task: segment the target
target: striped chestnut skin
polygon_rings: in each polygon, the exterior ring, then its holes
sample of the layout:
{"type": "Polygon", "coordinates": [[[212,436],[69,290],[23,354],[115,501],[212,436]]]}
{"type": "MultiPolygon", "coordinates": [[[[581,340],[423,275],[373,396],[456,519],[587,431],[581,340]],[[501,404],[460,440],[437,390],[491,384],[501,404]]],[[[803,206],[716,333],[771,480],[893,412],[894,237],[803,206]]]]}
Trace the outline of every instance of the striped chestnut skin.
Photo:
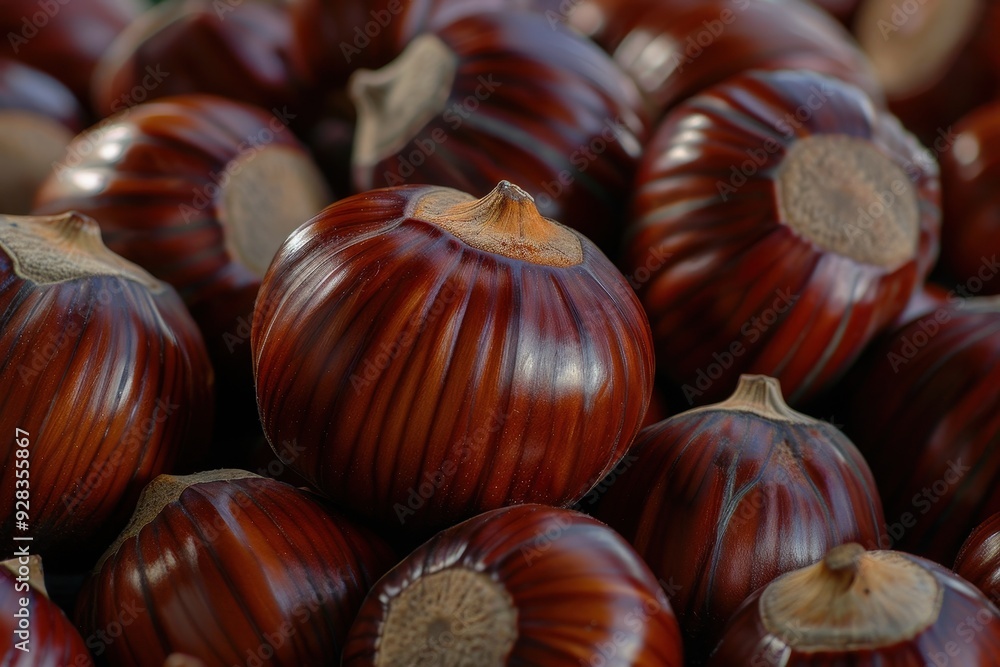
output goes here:
{"type": "Polygon", "coordinates": [[[220,380],[220,400],[250,406],[245,411],[253,415],[252,379],[248,339],[253,305],[261,280],[277,248],[291,232],[332,200],[320,173],[306,151],[276,113],[209,95],[183,95],[150,102],[124,111],[77,137],[69,147],[67,160],[54,170],[39,192],[33,211],[45,215],[74,209],[98,220],[105,242],[115,252],[140,265],[178,290],[202,332],[220,380]]]}
{"type": "Polygon", "coordinates": [[[544,665],[548,667],[610,666],[617,667],[680,667],[684,664],[679,630],[670,604],[650,570],[618,534],[590,517],[568,510],[529,504],[487,512],[437,534],[384,576],[369,593],[347,638],[343,667],[418,667],[476,665],[544,665]]]}
{"type": "Polygon", "coordinates": [[[143,81],[150,82],[150,72],[163,71],[168,73],[143,99],[153,99],[188,93],[207,93],[269,109],[288,107],[295,114],[305,114],[307,108],[301,87],[289,64],[293,38],[288,7],[281,3],[255,2],[209,4],[201,0],[167,0],[144,14],[119,35],[102,57],[93,77],[94,103],[102,115],[110,115],[120,110],[132,97],[132,91],[143,88],[143,81]]]}
{"type": "Polygon", "coordinates": [[[124,525],[144,484],[163,471],[171,470],[176,461],[190,461],[205,450],[213,414],[213,373],[200,333],[175,292],[137,266],[110,252],[102,243],[97,223],[76,213],[48,218],[0,216],[0,431],[9,435],[0,440],[0,459],[11,463],[0,470],[0,538],[8,546],[15,535],[32,536],[32,549],[51,559],[74,561],[77,572],[87,548],[97,549],[94,558],[124,525]],[[24,498],[24,469],[30,482],[24,498]]]}
{"type": "Polygon", "coordinates": [[[489,509],[529,502],[567,506],[584,496],[624,455],[641,425],[652,392],[653,360],[648,325],[631,288],[613,265],[581,234],[541,217],[528,194],[505,181],[484,199],[437,186],[405,186],[378,190],[341,200],[293,233],[276,257],[262,285],[254,316],[251,340],[259,409],[264,431],[273,448],[294,441],[301,452],[289,466],[338,503],[383,522],[417,532],[446,526],[489,509]]]}
{"type": "Polygon", "coordinates": [[[882,101],[881,87],[871,65],[843,27],[810,2],[779,0],[642,0],[634,3],[617,0],[584,0],[574,4],[565,17],[569,25],[593,37],[638,84],[659,115],[710,86],[748,70],[809,70],[835,77],[860,87],[874,99],[882,101]]]}
{"type": "Polygon", "coordinates": [[[0,212],[11,215],[29,215],[36,191],[51,171],[52,164],[63,158],[68,144],[84,125],[85,112],[71,92],[57,80],[38,70],[0,55],[0,212]]]}
{"type": "Polygon", "coordinates": [[[1000,174],[1000,101],[979,107],[955,124],[945,150],[940,156],[943,214],[941,264],[958,282],[971,283],[970,287],[981,286],[974,292],[985,295],[1000,294],[1000,265],[996,264],[1000,251],[1000,197],[995,186],[1000,174]]]}
{"type": "Polygon", "coordinates": [[[895,551],[866,551],[859,544],[844,544],[833,549],[819,562],[787,574],[752,595],[733,618],[707,666],[712,667],[831,667],[845,665],[883,665],[895,667],[924,667],[934,665],[973,667],[1000,664],[1000,611],[973,586],[944,567],[911,554],[895,551]]]}
{"type": "Polygon", "coordinates": [[[626,245],[625,273],[631,276],[650,319],[656,343],[658,369],[680,386],[690,406],[718,400],[732,390],[740,373],[758,373],[778,378],[791,405],[800,405],[831,386],[878,333],[902,312],[913,290],[923,281],[938,253],[940,191],[936,164],[891,115],[878,111],[860,89],[813,72],[747,72],[679,105],[661,124],[640,165],[626,245]]]}
{"type": "Polygon", "coordinates": [[[4,0],[0,5],[0,34],[4,35],[0,48],[1,54],[39,69],[56,78],[69,88],[83,104],[89,106],[91,78],[99,60],[107,47],[123,29],[139,16],[149,3],[144,0],[58,0],[42,3],[38,0],[4,0]]]}
{"type": "Polygon", "coordinates": [[[380,69],[355,71],[348,88],[358,116],[352,156],[353,181],[356,191],[405,184],[433,184],[462,190],[478,197],[486,195],[500,179],[513,181],[534,197],[541,214],[581,231],[609,255],[617,252],[625,221],[623,212],[642,146],[648,134],[648,120],[637,86],[597,46],[560,24],[551,24],[543,15],[529,12],[497,12],[466,16],[430,33],[420,34],[395,61],[380,69]]]}
{"type": "Polygon", "coordinates": [[[627,539],[671,591],[671,602],[684,632],[687,660],[699,665],[718,641],[724,624],[747,596],[779,575],[814,562],[832,548],[848,540],[876,544],[884,521],[882,508],[871,472],[855,446],[836,427],[792,410],[783,402],[778,383],[771,377],[743,376],[734,395],[724,402],[685,412],[643,430],[628,456],[634,460],[608,489],[595,514],[627,539]]]}
{"type": "Polygon", "coordinates": [[[338,664],[344,638],[369,588],[396,560],[379,537],[332,511],[316,497],[283,483],[238,470],[219,470],[178,477],[162,475],[146,488],[130,524],[104,555],[83,589],[75,614],[80,627],[97,638],[95,655],[113,665],[160,665],[173,652],[196,656],[208,667],[254,664],[262,666],[338,664]],[[108,635],[107,627],[120,623],[120,635],[108,635]]]}
{"type": "MultiPolygon", "coordinates": [[[[22,555],[0,563],[0,632],[5,639],[0,644],[0,663],[8,667],[94,667],[90,653],[79,633],[61,609],[49,599],[45,587],[40,557],[33,555],[22,555]]],[[[30,550],[30,542],[23,542],[26,551],[30,550]]]]}
{"type": "Polygon", "coordinates": [[[953,569],[956,573],[974,585],[995,604],[1000,600],[1000,512],[994,514],[977,526],[964,542],[955,561],[953,569]]]}
{"type": "MultiPolygon", "coordinates": [[[[975,526],[1000,510],[1000,301],[997,297],[964,299],[951,290],[936,308],[896,328],[873,345],[842,385],[842,391],[848,398],[846,415],[847,431],[868,459],[882,495],[890,530],[881,547],[901,549],[950,566],[962,543],[975,526]]],[[[963,285],[959,292],[969,293],[963,285]]]]}

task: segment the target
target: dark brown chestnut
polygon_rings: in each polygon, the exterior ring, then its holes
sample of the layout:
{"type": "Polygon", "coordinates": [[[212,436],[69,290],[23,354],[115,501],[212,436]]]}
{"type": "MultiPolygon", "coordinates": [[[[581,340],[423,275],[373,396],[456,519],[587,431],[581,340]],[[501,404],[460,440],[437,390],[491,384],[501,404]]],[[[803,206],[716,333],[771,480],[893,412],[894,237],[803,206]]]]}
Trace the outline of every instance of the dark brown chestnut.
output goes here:
{"type": "Polygon", "coordinates": [[[35,69],[4,57],[0,56],[0,213],[12,215],[29,215],[36,191],[52,169],[52,165],[62,159],[73,136],[83,128],[85,113],[72,93],[57,80],[35,69]]]}
{"type": "Polygon", "coordinates": [[[624,264],[649,316],[657,347],[657,368],[680,386],[689,405],[715,401],[732,390],[740,373],[753,372],[778,378],[790,403],[797,406],[818,395],[842,375],[870,341],[902,312],[912,292],[928,273],[938,254],[939,187],[936,163],[891,115],[878,110],[860,89],[813,72],[747,72],[682,103],[666,117],[640,163],[624,264]]]}
{"type": "Polygon", "coordinates": [[[942,266],[951,276],[973,288],[980,286],[974,293],[1000,295],[1000,264],[996,261],[1000,251],[1000,196],[996,184],[1000,178],[1000,101],[977,109],[960,120],[953,128],[940,156],[943,214],[942,237],[942,266]]]}
{"type": "Polygon", "coordinates": [[[40,558],[30,553],[30,540],[19,544],[17,557],[0,563],[0,631],[4,639],[0,644],[0,662],[7,667],[94,667],[90,653],[76,629],[58,606],[49,599],[45,586],[44,575],[40,558]]]}
{"type": "Polygon", "coordinates": [[[871,472],[853,444],[836,427],[794,411],[783,402],[777,380],[760,376],[743,376],[734,394],[727,401],[682,413],[642,431],[628,456],[633,462],[608,488],[596,514],[631,542],[661,581],[670,583],[671,603],[681,623],[688,661],[699,665],[720,638],[722,627],[747,596],[779,575],[814,562],[835,546],[852,539],[876,544],[883,524],[882,508],[871,472]]]}
{"type": "Polygon", "coordinates": [[[143,79],[149,81],[149,72],[159,69],[169,72],[160,84],[150,88],[146,100],[190,93],[208,93],[270,109],[288,106],[297,114],[306,114],[307,107],[289,61],[293,41],[288,6],[256,0],[241,2],[208,2],[204,0],[167,0],[144,14],[123,31],[105,53],[93,75],[93,104],[103,116],[120,110],[132,97],[132,91],[143,87],[143,79]]]}
{"type": "Polygon", "coordinates": [[[148,6],[147,0],[4,0],[0,5],[0,32],[3,36],[2,54],[43,71],[59,80],[71,90],[82,103],[89,106],[91,78],[98,61],[114,38],[148,6]]]}
{"type": "Polygon", "coordinates": [[[343,667],[453,667],[479,665],[543,665],[551,667],[626,665],[633,667],[682,667],[680,633],[669,602],[653,575],[624,540],[603,524],[576,512],[537,505],[525,505],[488,512],[438,534],[383,577],[368,595],[346,640],[343,667]]]}
{"type": "Polygon", "coordinates": [[[1000,600],[1000,513],[996,513],[977,526],[962,545],[953,568],[956,573],[974,585],[996,605],[1000,600]]]}
{"type": "Polygon", "coordinates": [[[272,112],[209,95],[188,95],[158,100],[126,109],[74,139],[65,161],[58,166],[40,190],[34,211],[43,213],[77,210],[97,219],[107,246],[177,288],[201,329],[219,376],[220,397],[254,412],[249,347],[250,320],[259,283],[274,254],[288,234],[332,200],[317,166],[283,121],[288,110],[276,109],[272,112]]]}
{"type": "Polygon", "coordinates": [[[207,667],[339,664],[340,653],[347,631],[370,586],[396,561],[379,538],[332,512],[317,499],[286,484],[238,470],[218,470],[183,477],[159,476],[146,488],[130,524],[102,558],[81,595],[76,618],[85,631],[93,633],[96,656],[118,666],[160,665],[174,652],[198,657],[207,667]],[[118,622],[117,632],[112,635],[106,628],[118,622]]]}
{"type": "Polygon", "coordinates": [[[0,471],[0,539],[7,554],[17,536],[30,536],[33,551],[62,561],[87,558],[86,549],[102,549],[124,525],[144,484],[179,460],[190,462],[204,452],[212,419],[213,373],[199,331],[173,288],[105,248],[96,221],[72,213],[48,218],[0,217],[0,433],[0,460],[11,462],[0,471]]]}
{"type": "Polygon", "coordinates": [[[918,557],[898,551],[867,551],[859,544],[847,543],[831,549],[821,561],[782,576],[751,596],[730,622],[723,639],[707,664],[711,667],[825,667],[835,665],[890,665],[894,667],[978,667],[1000,663],[1000,611],[976,589],[947,569],[918,557]]]}
{"type": "Polygon", "coordinates": [[[412,531],[446,526],[486,510],[519,503],[570,504],[580,499],[627,452],[646,411],[654,377],[648,325],[631,288],[614,266],[581,234],[541,216],[528,193],[505,181],[482,200],[446,187],[408,186],[372,191],[339,201],[292,234],[276,256],[258,295],[251,340],[259,410],[265,434],[276,451],[282,442],[294,442],[304,450],[290,465],[325,494],[357,511],[412,531]]]}
{"type": "Polygon", "coordinates": [[[869,461],[881,492],[889,529],[880,546],[905,550],[950,566],[964,539],[975,526],[1000,510],[1000,401],[1000,299],[962,299],[952,290],[939,306],[892,331],[871,347],[841,388],[848,398],[847,430],[869,461]]]}
{"type": "Polygon", "coordinates": [[[542,15],[526,12],[494,13],[469,16],[417,37],[397,59],[382,69],[356,71],[348,87],[358,115],[352,158],[353,183],[358,191],[403,184],[432,184],[455,188],[481,197],[502,179],[517,183],[534,198],[542,214],[579,230],[609,254],[617,251],[624,223],[622,211],[648,126],[637,87],[598,47],[560,25],[552,26],[542,15]]]}

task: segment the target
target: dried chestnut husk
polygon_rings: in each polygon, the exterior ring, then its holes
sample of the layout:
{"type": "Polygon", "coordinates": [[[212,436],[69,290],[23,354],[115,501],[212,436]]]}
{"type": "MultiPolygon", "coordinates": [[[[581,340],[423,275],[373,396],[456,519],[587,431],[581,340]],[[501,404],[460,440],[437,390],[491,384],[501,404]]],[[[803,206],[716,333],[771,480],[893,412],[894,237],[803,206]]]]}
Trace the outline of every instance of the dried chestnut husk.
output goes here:
{"type": "Polygon", "coordinates": [[[909,554],[893,551],[866,551],[859,544],[845,544],[832,549],[821,561],[780,577],[750,597],[730,623],[724,638],[708,663],[709,667],[814,667],[836,665],[890,665],[894,667],[976,667],[999,664],[1000,658],[1000,611],[969,584],[941,566],[909,554]]]}
{"type": "Polygon", "coordinates": [[[76,612],[79,624],[102,640],[101,653],[113,665],[159,665],[174,652],[199,657],[207,667],[253,664],[261,666],[338,664],[344,638],[369,588],[395,561],[382,540],[329,510],[313,496],[283,483],[237,470],[217,470],[182,477],[158,476],[145,490],[130,524],[103,556],[83,593],[76,612]],[[108,637],[106,627],[119,619],[121,636],[108,637]]]}
{"type": "Polygon", "coordinates": [[[884,517],[872,474],[855,446],[835,426],[791,410],[783,401],[777,380],[760,376],[743,376],[735,393],[724,402],[687,411],[642,431],[628,456],[633,462],[608,489],[596,514],[630,541],[658,577],[671,585],[671,602],[683,629],[688,660],[701,661],[716,644],[724,624],[747,596],[779,575],[814,562],[833,547],[852,539],[876,544],[884,517]]]}
{"type": "Polygon", "coordinates": [[[190,460],[204,451],[212,418],[213,374],[200,333],[174,290],[137,266],[110,252],[102,242],[97,222],[71,213],[49,218],[0,216],[0,433],[0,459],[13,463],[0,471],[0,539],[8,550],[15,536],[31,536],[33,550],[61,561],[85,559],[84,548],[103,548],[126,521],[143,486],[157,474],[171,469],[177,459],[190,460]]]}
{"type": "Polygon", "coordinates": [[[973,287],[981,285],[976,294],[1000,294],[997,256],[1000,252],[1000,193],[996,187],[1000,174],[1000,102],[995,102],[973,111],[956,124],[949,139],[943,143],[944,152],[940,156],[943,216],[942,235],[942,265],[952,277],[973,287]]]}
{"type": "Polygon", "coordinates": [[[52,169],[52,165],[62,158],[73,136],[83,128],[84,112],[71,92],[57,80],[40,71],[4,57],[0,57],[0,213],[12,215],[29,215],[36,191],[52,169]]]}
{"type": "Polygon", "coordinates": [[[910,296],[929,271],[938,253],[939,189],[936,164],[892,116],[878,110],[861,90],[818,73],[788,72],[749,72],[708,90],[677,107],[666,118],[640,162],[624,264],[648,314],[657,346],[658,368],[681,387],[689,404],[711,402],[731,392],[739,373],[754,372],[778,378],[790,403],[797,406],[830,387],[878,334],[902,312],[910,296]]]}
{"type": "Polygon", "coordinates": [[[651,572],[624,540],[603,524],[576,512],[537,505],[525,505],[488,512],[439,533],[381,579],[366,598],[345,644],[343,667],[393,667],[491,665],[544,665],[548,667],[577,667],[581,665],[629,665],[633,667],[682,667],[681,637],[670,604],[651,572]]]}
{"type": "Polygon", "coordinates": [[[348,87],[358,115],[352,158],[353,179],[357,191],[404,184],[441,184],[483,197],[500,179],[515,182],[534,197],[541,214],[576,228],[609,254],[617,251],[624,222],[622,211],[648,126],[639,93],[633,82],[595,45],[560,25],[552,26],[542,15],[526,12],[496,13],[469,16],[416,38],[396,60],[381,69],[355,71],[348,87]]]}
{"type": "Polygon", "coordinates": [[[0,643],[0,663],[8,667],[94,667],[90,653],[76,629],[58,606],[49,599],[45,584],[41,558],[30,553],[31,541],[19,543],[16,557],[0,563],[0,632],[4,639],[0,643]]]}
{"type": "Polygon", "coordinates": [[[953,290],[937,308],[899,327],[872,346],[842,386],[843,393],[848,396],[847,431],[868,459],[883,498],[888,526],[880,547],[901,549],[950,566],[963,540],[975,526],[1000,510],[1000,455],[996,450],[1000,437],[1000,300],[983,298],[961,299],[953,290]]]}
{"type": "Polygon", "coordinates": [[[303,450],[290,466],[331,498],[359,512],[413,531],[446,526],[486,510],[519,503],[571,504],[582,497],[627,452],[646,411],[653,382],[653,360],[648,325],[631,288],[614,266],[583,235],[541,216],[528,193],[504,181],[482,200],[446,187],[408,186],[372,191],[339,201],[292,234],[276,256],[259,293],[251,338],[259,411],[266,435],[277,452],[282,442],[295,442],[303,450]]]}
{"type": "Polygon", "coordinates": [[[260,281],[278,247],[292,231],[331,201],[325,182],[304,147],[282,121],[285,110],[266,110],[208,95],[187,95],[157,100],[128,109],[77,137],[69,147],[67,157],[42,187],[35,206],[37,214],[77,210],[97,219],[107,246],[177,288],[202,331],[220,380],[220,400],[253,408],[252,376],[249,355],[250,318],[260,281]]]}

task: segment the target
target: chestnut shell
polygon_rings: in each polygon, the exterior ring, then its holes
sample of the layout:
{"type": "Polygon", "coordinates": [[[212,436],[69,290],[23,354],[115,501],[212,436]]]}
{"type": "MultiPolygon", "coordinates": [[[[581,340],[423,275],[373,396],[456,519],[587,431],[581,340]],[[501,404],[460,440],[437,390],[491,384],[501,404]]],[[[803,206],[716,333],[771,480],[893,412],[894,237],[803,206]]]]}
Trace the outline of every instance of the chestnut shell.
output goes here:
{"type": "Polygon", "coordinates": [[[956,573],[974,585],[996,605],[1000,600],[1000,511],[987,519],[974,529],[962,545],[953,568],[956,573]]]}

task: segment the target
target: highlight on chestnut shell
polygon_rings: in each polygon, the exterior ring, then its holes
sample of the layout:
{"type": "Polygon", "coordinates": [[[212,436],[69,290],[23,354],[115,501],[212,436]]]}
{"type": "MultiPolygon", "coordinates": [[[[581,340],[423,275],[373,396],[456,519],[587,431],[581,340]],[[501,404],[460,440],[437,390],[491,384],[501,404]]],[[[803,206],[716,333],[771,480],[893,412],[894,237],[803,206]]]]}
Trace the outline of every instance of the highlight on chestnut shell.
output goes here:
{"type": "Polygon", "coordinates": [[[964,542],[955,561],[953,569],[956,573],[974,585],[995,604],[1000,603],[1000,513],[996,513],[977,526],[964,542]]]}
{"type": "Polygon", "coordinates": [[[790,409],[782,398],[778,382],[769,377],[743,375],[734,394],[726,401],[684,412],[643,430],[630,451],[631,463],[608,487],[595,514],[632,544],[661,581],[672,583],[671,600],[685,638],[685,653],[690,664],[700,664],[719,640],[723,626],[747,596],[779,575],[814,562],[833,547],[852,539],[877,546],[884,521],[881,503],[871,472],[855,446],[834,426],[790,409]]]}
{"type": "Polygon", "coordinates": [[[344,651],[343,667],[461,667],[471,665],[542,665],[560,667],[599,664],[628,665],[632,667],[680,667],[684,664],[677,621],[658,582],[636,553],[612,530],[591,518],[572,511],[537,505],[523,505],[486,512],[438,534],[383,577],[368,595],[349,634],[344,651]]]}
{"type": "Polygon", "coordinates": [[[867,551],[858,544],[848,543],[833,548],[818,562],[784,575],[751,596],[733,618],[707,666],[712,667],[734,667],[748,664],[773,667],[843,664],[883,664],[898,667],[921,667],[938,664],[973,666],[997,664],[1000,657],[1000,611],[976,589],[950,571],[922,558],[898,551],[867,551]]]}
{"type": "Polygon", "coordinates": [[[121,635],[104,648],[108,662],[120,666],[162,664],[174,652],[197,657],[213,665],[245,664],[252,659],[261,665],[337,665],[346,633],[369,588],[396,560],[378,537],[333,512],[317,497],[283,483],[239,470],[216,470],[185,476],[160,475],[146,487],[129,525],[99,561],[78,602],[77,621],[85,631],[96,631],[130,613],[129,623],[121,623],[121,635]]]}
{"type": "Polygon", "coordinates": [[[139,267],[110,251],[103,243],[95,220],[75,213],[49,217],[0,216],[0,418],[0,429],[10,435],[0,442],[0,457],[7,461],[30,460],[30,495],[23,490],[21,469],[12,464],[0,469],[0,539],[12,545],[17,521],[30,526],[31,548],[50,559],[81,561],[90,549],[101,549],[120,530],[145,483],[180,462],[191,464],[204,454],[213,413],[213,372],[200,333],[175,291],[139,267]],[[17,515],[15,500],[22,501],[30,522],[17,515]]]}
{"type": "Polygon", "coordinates": [[[652,392],[653,358],[647,322],[629,284],[585,236],[541,216],[528,193],[504,181],[482,200],[449,188],[409,186],[376,190],[339,201],[293,233],[278,253],[261,287],[251,335],[259,411],[271,447],[294,441],[302,451],[289,466],[338,503],[381,522],[418,532],[443,527],[490,509],[531,501],[566,506],[579,499],[622,458],[638,431],[652,392]]]}
{"type": "Polygon", "coordinates": [[[800,405],[826,391],[901,312],[936,260],[940,219],[937,167],[925,150],[887,113],[878,109],[861,90],[831,78],[804,71],[748,72],[707,90],[676,107],[664,120],[643,158],[638,176],[626,246],[625,272],[647,278],[636,287],[654,330],[658,369],[680,386],[690,406],[719,400],[733,390],[740,373],[758,373],[778,378],[791,405],[800,405]]]}

